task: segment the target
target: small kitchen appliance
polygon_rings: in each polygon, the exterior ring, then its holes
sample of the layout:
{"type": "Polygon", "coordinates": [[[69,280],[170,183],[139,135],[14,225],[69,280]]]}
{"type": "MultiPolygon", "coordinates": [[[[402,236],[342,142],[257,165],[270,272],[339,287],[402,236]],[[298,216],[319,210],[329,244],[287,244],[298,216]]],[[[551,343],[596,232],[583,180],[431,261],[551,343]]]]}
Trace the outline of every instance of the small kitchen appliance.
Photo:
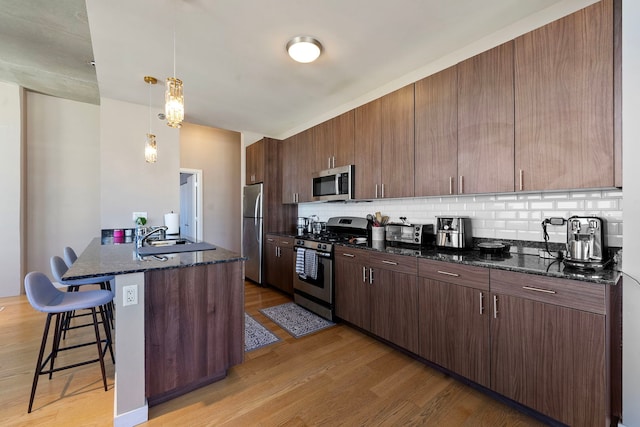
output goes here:
{"type": "Polygon", "coordinates": [[[432,243],[434,238],[433,225],[431,224],[399,224],[395,223],[385,225],[385,238],[388,243],[395,244],[404,244],[420,246],[426,246],[432,243]]]}
{"type": "Polygon", "coordinates": [[[304,217],[298,217],[297,220],[297,226],[296,231],[297,229],[297,235],[300,236],[307,232],[307,230],[309,222],[308,218],[304,217]]]}
{"type": "Polygon", "coordinates": [[[470,248],[472,247],[472,242],[471,219],[468,217],[463,217],[457,216],[451,217],[437,216],[436,246],[442,248],[453,248],[457,249],[470,248]]]}
{"type": "Polygon", "coordinates": [[[572,216],[567,221],[567,233],[566,254],[563,260],[565,266],[578,269],[593,270],[600,270],[606,267],[610,260],[606,257],[605,234],[604,230],[605,224],[603,219],[596,217],[590,217],[572,216]]]}

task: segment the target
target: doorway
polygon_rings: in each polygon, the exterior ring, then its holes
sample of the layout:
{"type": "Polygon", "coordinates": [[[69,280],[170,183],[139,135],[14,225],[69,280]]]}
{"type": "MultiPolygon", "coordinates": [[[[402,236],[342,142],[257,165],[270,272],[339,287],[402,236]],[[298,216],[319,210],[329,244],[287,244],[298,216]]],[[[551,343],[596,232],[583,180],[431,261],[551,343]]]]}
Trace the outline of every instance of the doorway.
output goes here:
{"type": "Polygon", "coordinates": [[[180,233],[182,236],[189,237],[198,241],[203,241],[202,200],[202,170],[180,168],[180,233]]]}

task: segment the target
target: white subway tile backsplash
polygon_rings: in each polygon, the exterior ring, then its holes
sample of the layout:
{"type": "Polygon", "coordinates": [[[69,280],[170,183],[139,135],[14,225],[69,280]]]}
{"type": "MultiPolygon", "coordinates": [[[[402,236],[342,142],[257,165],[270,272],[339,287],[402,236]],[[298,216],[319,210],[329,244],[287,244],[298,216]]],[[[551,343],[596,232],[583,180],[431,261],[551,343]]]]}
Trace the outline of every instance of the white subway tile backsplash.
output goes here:
{"type": "MultiPolygon", "coordinates": [[[[529,193],[464,196],[375,200],[369,203],[317,203],[299,204],[298,209],[299,216],[319,215],[321,222],[335,216],[362,216],[379,211],[384,215],[389,215],[392,221],[399,221],[399,216],[406,216],[410,222],[435,225],[435,216],[459,215],[472,217],[473,237],[543,241],[541,222],[544,218],[555,217],[567,218],[572,215],[587,215],[603,217],[607,220],[607,234],[609,245],[622,247],[622,190],[590,191],[542,193],[529,193]]],[[[566,239],[566,228],[562,226],[549,226],[550,241],[556,243],[564,243],[566,239]]]]}

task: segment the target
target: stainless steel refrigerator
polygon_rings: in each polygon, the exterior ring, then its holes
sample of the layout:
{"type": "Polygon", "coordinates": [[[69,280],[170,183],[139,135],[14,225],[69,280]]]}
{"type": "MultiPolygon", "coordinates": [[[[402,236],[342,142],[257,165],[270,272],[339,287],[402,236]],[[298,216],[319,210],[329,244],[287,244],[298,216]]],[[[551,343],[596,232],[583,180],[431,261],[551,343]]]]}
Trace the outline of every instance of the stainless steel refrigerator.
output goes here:
{"type": "Polygon", "coordinates": [[[245,277],[259,284],[262,284],[262,243],[263,221],[263,184],[255,184],[244,187],[243,206],[243,255],[248,258],[245,264],[245,277]]]}

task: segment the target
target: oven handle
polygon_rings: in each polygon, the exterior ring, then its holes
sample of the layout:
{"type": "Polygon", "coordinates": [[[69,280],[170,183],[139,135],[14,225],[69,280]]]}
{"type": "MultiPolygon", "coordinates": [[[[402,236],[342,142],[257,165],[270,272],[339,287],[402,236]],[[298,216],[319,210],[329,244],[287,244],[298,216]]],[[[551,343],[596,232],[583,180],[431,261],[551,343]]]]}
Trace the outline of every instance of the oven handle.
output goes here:
{"type": "MultiPolygon", "coordinates": [[[[317,251],[316,252],[319,257],[327,258],[331,258],[333,257],[331,253],[327,252],[323,252],[317,251]]],[[[297,250],[301,247],[297,246],[294,246],[293,250],[297,252],[297,250]]]]}

